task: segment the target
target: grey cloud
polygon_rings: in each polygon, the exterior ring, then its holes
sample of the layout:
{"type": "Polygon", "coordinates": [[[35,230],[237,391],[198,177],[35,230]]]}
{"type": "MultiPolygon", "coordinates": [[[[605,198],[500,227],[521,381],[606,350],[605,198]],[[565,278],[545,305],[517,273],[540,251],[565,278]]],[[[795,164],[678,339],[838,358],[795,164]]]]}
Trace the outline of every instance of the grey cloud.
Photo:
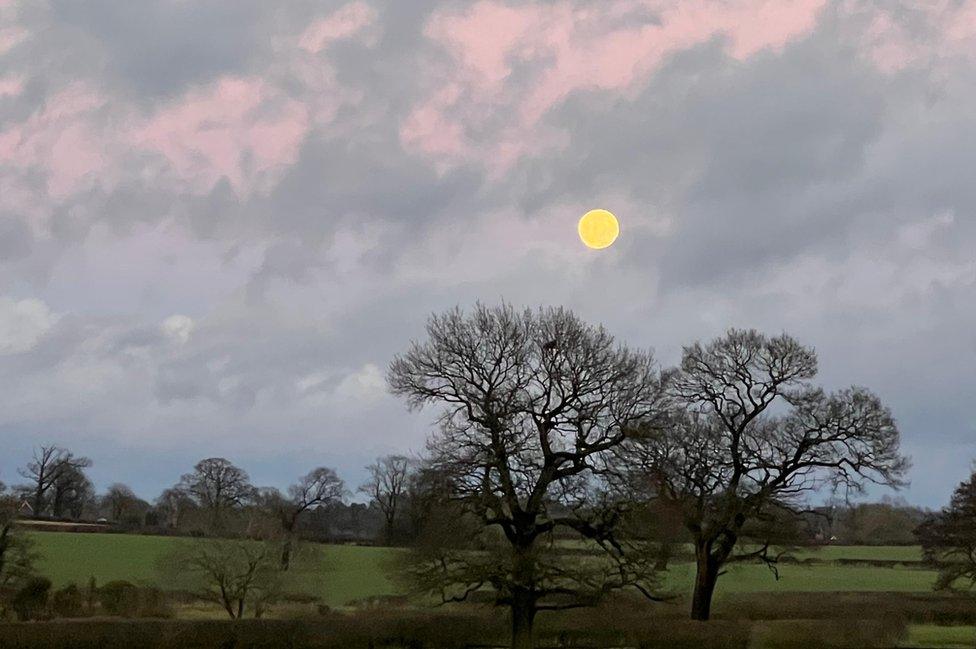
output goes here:
{"type": "MultiPolygon", "coordinates": [[[[427,92],[444,54],[423,36],[424,22],[439,2],[379,2],[375,40],[336,42],[319,56],[343,88],[362,95],[308,134],[295,161],[268,192],[238,192],[226,178],[202,194],[160,180],[151,160],[130,159],[130,174],[116,186],[69,197],[36,227],[54,238],[36,237],[22,213],[0,216],[0,291],[44,299],[61,317],[30,351],[0,357],[0,436],[12,449],[0,466],[7,477],[34,441],[54,436],[94,458],[103,481],[130,480],[148,497],[208,452],[232,455],[254,474],[282,481],[305,470],[310,455],[338,466],[353,483],[371,454],[420,447],[434,413],[409,414],[387,394],[340,394],[422,334],[428,312],[506,298],[517,304],[566,304],[635,345],[656,347],[663,363],[674,363],[683,343],[717,334],[730,325],[790,331],[819,349],[825,384],[865,383],[893,405],[916,463],[911,500],[938,505],[967,468],[975,432],[965,407],[975,387],[968,361],[976,347],[974,285],[966,270],[976,243],[976,187],[969,177],[976,162],[973,67],[958,61],[939,76],[909,71],[885,77],[853,50],[854,28],[831,8],[810,36],[740,62],[728,57],[721,38],[675,54],[634,94],[577,91],[537,125],[568,134],[568,147],[521,160],[508,174],[492,178],[475,162],[440,169],[400,146],[398,124],[427,92]],[[129,286],[90,235],[104,225],[123,244],[142,228],[165,226],[213,249],[189,258],[194,287],[169,264],[146,265],[147,287],[170,286],[166,299],[149,305],[138,281],[129,286]],[[601,256],[571,252],[576,206],[618,197],[624,235],[601,256]],[[184,343],[162,332],[161,319],[176,312],[192,317],[196,325],[184,343]],[[52,289],[44,280],[92,269],[92,286],[52,289]],[[630,228],[635,219],[657,211],[667,226],[654,231],[630,228]]],[[[89,78],[116,98],[150,110],[193,84],[205,84],[226,73],[275,74],[268,33],[298,34],[313,16],[327,15],[342,3],[304,3],[272,11],[273,3],[75,6],[58,2],[51,11],[27,7],[27,19],[52,28],[8,55],[4,62],[32,72],[20,98],[0,102],[0,128],[23,117],[70,78],[89,78]]],[[[509,90],[527,92],[535,69],[516,67],[509,90]]],[[[500,113],[486,117],[484,138],[514,117],[500,113]]],[[[905,21],[926,38],[928,26],[904,4],[905,21]]],[[[281,81],[296,98],[305,90],[281,81]]],[[[656,21],[649,12],[626,20],[656,21]]]]}
{"type": "Polygon", "coordinates": [[[220,73],[240,73],[269,52],[269,15],[273,17],[269,3],[249,1],[227,3],[210,1],[197,3],[161,2],[117,3],[106,0],[93,3],[53,2],[51,19],[67,31],[82,31],[95,42],[89,47],[102,49],[104,63],[138,95],[147,98],[176,93],[188,84],[206,80],[220,73]]]}
{"type": "Polygon", "coordinates": [[[33,244],[33,235],[28,225],[22,220],[12,215],[0,214],[0,263],[21,259],[30,255],[33,244]]]}

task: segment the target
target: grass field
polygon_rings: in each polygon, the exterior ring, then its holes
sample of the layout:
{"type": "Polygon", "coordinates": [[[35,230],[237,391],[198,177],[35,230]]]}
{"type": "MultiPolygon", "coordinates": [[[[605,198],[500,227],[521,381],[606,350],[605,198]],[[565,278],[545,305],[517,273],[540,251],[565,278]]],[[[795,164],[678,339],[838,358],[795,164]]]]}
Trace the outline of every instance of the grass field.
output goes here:
{"type": "MultiPolygon", "coordinates": [[[[798,565],[781,565],[779,581],[764,565],[742,564],[731,567],[729,574],[720,579],[717,593],[762,592],[827,592],[831,591],[924,592],[930,591],[936,574],[931,571],[904,567],[845,566],[828,563],[838,559],[878,559],[896,561],[918,561],[918,548],[830,547],[809,553],[825,563],[810,566],[798,565]]],[[[156,560],[180,540],[172,537],[44,532],[31,533],[40,556],[39,569],[58,586],[73,582],[84,585],[92,575],[100,583],[120,579],[145,584],[157,583],[156,560]]],[[[361,598],[395,593],[396,589],[387,577],[384,566],[398,550],[370,547],[325,545],[306,545],[308,556],[293,569],[291,589],[318,596],[329,605],[342,605],[361,598]]],[[[689,588],[693,574],[693,565],[674,564],[662,580],[662,589],[683,593],[689,588]]]]}
{"type": "MultiPolygon", "coordinates": [[[[71,582],[84,585],[92,575],[101,584],[114,580],[123,580],[146,585],[157,584],[156,560],[181,540],[173,537],[109,534],[31,532],[39,556],[38,569],[58,587],[71,582]]],[[[329,605],[341,605],[357,599],[395,592],[382,566],[396,549],[330,545],[307,545],[306,550],[314,555],[296,564],[292,587],[300,592],[318,595],[329,605]]]]}

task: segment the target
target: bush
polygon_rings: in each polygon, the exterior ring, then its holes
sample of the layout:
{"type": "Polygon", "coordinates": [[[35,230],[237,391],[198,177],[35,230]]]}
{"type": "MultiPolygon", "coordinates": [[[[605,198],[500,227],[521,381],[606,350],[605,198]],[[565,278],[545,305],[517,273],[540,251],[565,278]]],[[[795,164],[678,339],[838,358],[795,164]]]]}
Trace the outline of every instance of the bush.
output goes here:
{"type": "Polygon", "coordinates": [[[167,618],[172,617],[172,609],[168,600],[164,593],[156,588],[141,588],[129,582],[120,580],[109,582],[98,589],[97,593],[102,612],[109,615],[125,617],[158,617],[167,618]]]}
{"type": "Polygon", "coordinates": [[[128,617],[132,616],[139,605],[139,588],[130,582],[119,580],[108,582],[98,590],[98,598],[103,612],[110,615],[128,617]]]}
{"type": "Polygon", "coordinates": [[[49,579],[41,577],[32,577],[19,589],[15,593],[10,604],[20,621],[42,618],[46,613],[49,591],[52,585],[49,579]]]}
{"type": "Polygon", "coordinates": [[[54,615],[58,617],[67,618],[80,617],[84,611],[84,598],[82,592],[73,582],[63,588],[54,592],[51,597],[51,608],[54,615]]]}

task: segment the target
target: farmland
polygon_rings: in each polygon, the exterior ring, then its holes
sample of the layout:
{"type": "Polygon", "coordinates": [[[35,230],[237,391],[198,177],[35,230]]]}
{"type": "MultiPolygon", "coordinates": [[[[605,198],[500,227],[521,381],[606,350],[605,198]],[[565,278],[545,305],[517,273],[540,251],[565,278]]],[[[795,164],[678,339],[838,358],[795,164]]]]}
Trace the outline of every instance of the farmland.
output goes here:
{"type": "MultiPolygon", "coordinates": [[[[778,580],[767,567],[755,563],[735,565],[719,583],[719,593],[778,592],[929,592],[936,574],[918,566],[919,550],[913,547],[854,547],[832,547],[796,553],[802,563],[781,565],[778,580]],[[888,561],[891,567],[875,565],[842,565],[841,560],[888,561]]],[[[32,534],[40,558],[39,569],[59,587],[71,582],[83,584],[92,576],[100,583],[121,579],[148,585],[157,584],[156,561],[181,540],[173,537],[39,532],[32,534]]],[[[387,576],[384,566],[399,550],[388,548],[315,544],[306,546],[304,556],[290,576],[289,588],[296,592],[315,596],[332,606],[340,606],[365,598],[396,593],[396,589],[387,576]]],[[[663,591],[683,592],[690,587],[694,567],[688,563],[676,563],[663,577],[661,585],[663,591]]]]}
{"type": "MultiPolygon", "coordinates": [[[[780,566],[778,580],[766,566],[755,563],[734,564],[718,584],[715,631],[722,625],[753,638],[747,646],[778,646],[771,638],[796,624],[807,634],[852,632],[870,627],[879,616],[899,621],[889,628],[901,647],[950,648],[972,646],[976,609],[969,599],[932,594],[935,573],[923,567],[918,547],[834,546],[793,552],[793,560],[780,566]]],[[[456,615],[490,615],[477,623],[483,625],[505,616],[480,609],[481,613],[466,613],[466,607],[425,614],[424,606],[371,612],[368,619],[361,603],[378,596],[397,594],[398,588],[388,575],[388,565],[402,550],[378,547],[306,544],[289,574],[286,587],[291,596],[309,598],[350,613],[347,623],[365,633],[418,616],[433,615],[437,628],[460,624],[456,615]]],[[[115,580],[165,588],[156,569],[157,561],[186,539],[161,536],[31,532],[40,571],[60,587],[70,583],[85,584],[93,576],[99,585],[115,580]]],[[[629,599],[591,617],[616,616],[608,623],[614,628],[654,629],[666,618],[666,628],[684,628],[686,594],[693,577],[693,565],[679,560],[662,576],[660,591],[677,596],[671,603],[652,605],[629,599]]],[[[207,604],[182,605],[176,613],[184,625],[200,622],[223,624],[221,611],[207,604]]],[[[287,619],[310,609],[285,602],[272,617],[287,619]]],[[[70,627],[51,627],[53,633],[75,634],[83,631],[70,627]]],[[[566,626],[576,619],[552,616],[549,622],[566,626]]],[[[687,633],[699,633],[692,625],[687,633]]]]}

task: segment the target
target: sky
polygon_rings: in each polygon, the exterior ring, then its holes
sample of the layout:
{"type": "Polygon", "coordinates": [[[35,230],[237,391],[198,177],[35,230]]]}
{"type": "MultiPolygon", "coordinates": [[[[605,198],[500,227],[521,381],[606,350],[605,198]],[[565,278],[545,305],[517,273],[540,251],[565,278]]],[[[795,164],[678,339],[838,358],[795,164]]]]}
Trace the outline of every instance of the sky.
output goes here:
{"type": "Polygon", "coordinates": [[[90,475],[99,489],[119,480],[151,499],[204,456],[224,456],[246,469],[256,485],[284,486],[316,465],[335,467],[354,491],[377,454],[421,451],[437,411],[411,412],[385,388],[385,367],[422,332],[428,314],[476,302],[567,306],[633,347],[653,348],[662,366],[677,363],[683,346],[739,326],[792,335],[818,351],[823,386],[866,385],[880,395],[896,416],[913,468],[901,496],[918,505],[941,507],[976,457],[976,217],[976,1],[644,0],[271,2],[0,0],[0,480],[13,485],[34,444],[54,442],[95,460],[90,475]],[[588,250],[577,240],[576,221],[592,208],[608,208],[620,219],[620,238],[606,250],[588,250]]]}

